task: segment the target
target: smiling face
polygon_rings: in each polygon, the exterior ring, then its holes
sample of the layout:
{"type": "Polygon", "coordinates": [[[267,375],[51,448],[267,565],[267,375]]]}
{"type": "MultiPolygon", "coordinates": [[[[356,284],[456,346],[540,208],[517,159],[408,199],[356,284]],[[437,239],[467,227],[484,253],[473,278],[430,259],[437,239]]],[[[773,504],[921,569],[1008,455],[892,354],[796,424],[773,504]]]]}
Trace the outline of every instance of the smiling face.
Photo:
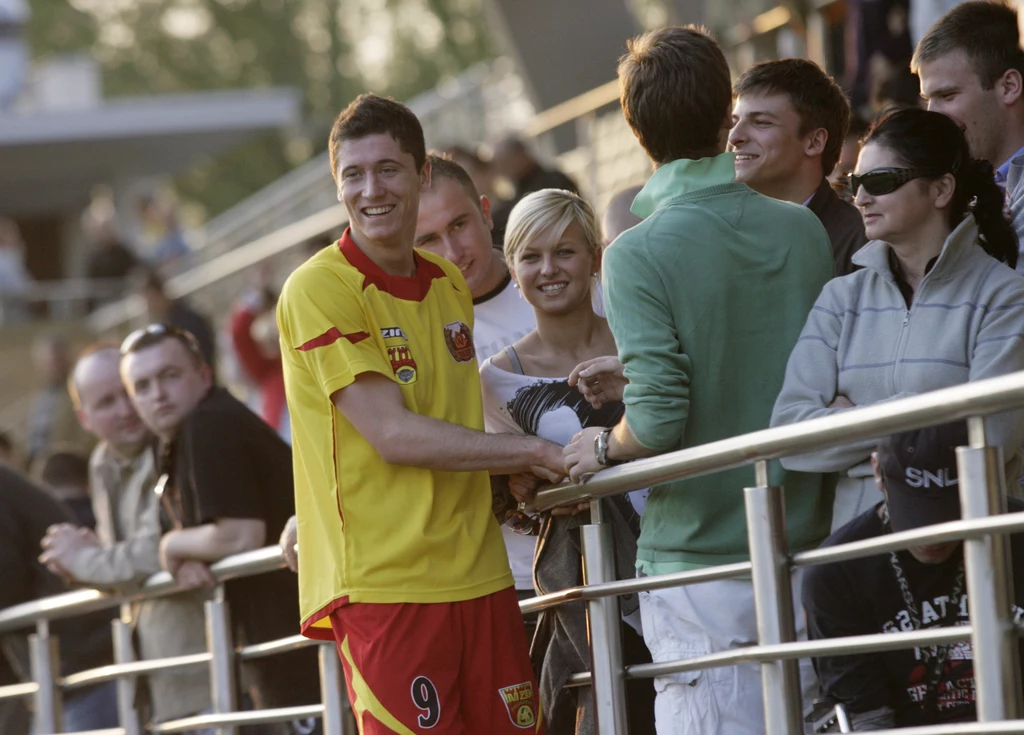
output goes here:
{"type": "Polygon", "coordinates": [[[475,202],[461,184],[448,178],[437,177],[428,191],[421,196],[416,232],[416,246],[445,258],[459,267],[474,298],[487,294],[495,285],[496,267],[499,282],[505,271],[499,252],[492,246],[490,206],[485,196],[475,202]]]}
{"type": "MultiPolygon", "coordinates": [[[[864,186],[860,187],[853,201],[861,212],[865,226],[865,232],[869,240],[883,240],[893,245],[913,240],[931,218],[945,218],[944,208],[949,202],[952,192],[942,192],[937,182],[922,178],[917,178],[909,181],[888,194],[871,195],[864,186]]],[[[871,171],[884,168],[906,168],[906,164],[889,148],[876,142],[870,142],[865,145],[860,154],[855,174],[861,176],[871,171]]]]}
{"type": "Polygon", "coordinates": [[[811,134],[801,135],[801,119],[786,93],[760,96],[743,95],[737,98],[733,110],[733,126],[729,136],[729,149],[736,154],[736,181],[746,184],[763,193],[785,186],[800,170],[808,155],[808,140],[811,134]]]}
{"type": "Polygon", "coordinates": [[[996,168],[1003,163],[1000,152],[1006,133],[1006,108],[1000,103],[999,82],[993,89],[984,90],[981,80],[971,64],[965,52],[957,50],[921,65],[919,74],[922,95],[928,103],[928,109],[949,116],[965,131],[972,157],[987,160],[996,168]]]}
{"type": "Polygon", "coordinates": [[[575,222],[571,222],[560,237],[554,237],[550,231],[523,245],[515,254],[512,275],[527,302],[540,312],[555,315],[570,313],[585,303],[589,305],[594,272],[599,264],[592,245],[588,243],[581,227],[575,222]]]}
{"type": "Polygon", "coordinates": [[[198,361],[178,339],[166,338],[157,343],[125,355],[121,363],[121,376],[138,414],[151,430],[165,440],[173,437],[185,419],[211,388],[210,368],[198,361]]]}
{"type": "Polygon", "coordinates": [[[415,229],[420,194],[429,184],[429,164],[425,164],[422,170],[417,170],[413,156],[403,151],[399,143],[389,134],[381,133],[342,141],[337,148],[337,163],[338,199],[345,204],[356,242],[371,242],[383,247],[401,247],[411,242],[415,229]]]}
{"type": "Polygon", "coordinates": [[[123,384],[119,372],[119,355],[117,350],[112,348],[95,352],[81,359],[74,368],[74,382],[79,401],[77,413],[83,427],[102,441],[106,442],[122,455],[134,455],[147,439],[149,433],[136,413],[123,384]]]}

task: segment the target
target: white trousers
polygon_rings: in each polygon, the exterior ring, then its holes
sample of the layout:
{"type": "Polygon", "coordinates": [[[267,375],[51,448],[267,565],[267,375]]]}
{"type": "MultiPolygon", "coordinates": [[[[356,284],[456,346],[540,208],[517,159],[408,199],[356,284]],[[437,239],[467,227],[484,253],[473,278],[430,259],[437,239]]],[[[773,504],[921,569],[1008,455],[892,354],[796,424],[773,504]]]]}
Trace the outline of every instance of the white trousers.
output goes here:
{"type": "MultiPolygon", "coordinates": [[[[722,580],[712,582],[640,593],[640,606],[644,637],[655,663],[691,658],[758,643],[752,585],[750,580],[722,580]]],[[[765,728],[760,664],[746,663],[736,666],[715,668],[655,678],[656,699],[655,708],[657,735],[763,735],[765,728]]],[[[818,691],[818,683],[810,660],[800,660],[800,672],[805,708],[809,707],[818,691]]],[[[800,602],[802,569],[796,569],[792,577],[798,640],[806,640],[806,625],[800,602]]]]}

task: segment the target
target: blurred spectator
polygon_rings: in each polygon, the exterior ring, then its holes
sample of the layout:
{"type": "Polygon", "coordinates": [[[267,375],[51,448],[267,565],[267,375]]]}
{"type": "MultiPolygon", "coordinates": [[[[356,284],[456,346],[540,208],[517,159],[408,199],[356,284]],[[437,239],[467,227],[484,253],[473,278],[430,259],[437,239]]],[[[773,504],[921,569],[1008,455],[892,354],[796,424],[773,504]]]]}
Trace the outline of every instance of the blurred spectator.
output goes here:
{"type": "MultiPolygon", "coordinates": [[[[856,205],[864,212],[869,243],[853,259],[864,269],[829,282],[823,290],[790,357],[783,387],[773,411],[773,427],[854,410],[860,407],[1024,369],[1024,278],[1011,270],[1017,256],[1016,236],[1003,214],[1003,199],[987,163],[970,159],[964,134],[949,117],[910,107],[882,119],[869,133],[852,180],[856,205]]],[[[832,528],[836,530],[879,500],[868,461],[875,442],[867,440],[782,460],[789,470],[843,473],[836,491],[832,528]]],[[[1020,476],[1024,428],[1019,411],[988,418],[989,442],[1002,447],[1009,482],[1020,476]]]]}
{"type": "Polygon", "coordinates": [[[634,201],[643,188],[642,184],[621,190],[612,196],[605,209],[602,220],[602,231],[604,247],[608,247],[625,231],[642,222],[642,218],[632,212],[631,208],[634,201]]]}
{"type": "Polygon", "coordinates": [[[43,461],[40,472],[40,479],[44,487],[50,494],[67,507],[77,522],[78,526],[92,530],[96,528],[96,518],[93,512],[90,496],[88,460],[85,456],[72,452],[57,451],[51,454],[43,461]]]}
{"type": "Polygon", "coordinates": [[[159,274],[149,268],[139,272],[137,279],[137,291],[142,295],[146,308],[146,318],[153,323],[163,323],[191,333],[199,343],[206,363],[212,367],[216,367],[216,337],[208,319],[203,315],[191,308],[184,299],[172,299],[167,296],[163,279],[159,274]]]}
{"type": "MultiPolygon", "coordinates": [[[[224,389],[213,386],[210,370],[192,334],[156,323],[129,336],[122,346],[121,375],[140,417],[160,440],[158,472],[168,476],[162,494],[162,521],[166,532],[160,543],[161,566],[186,587],[213,586],[214,580],[207,565],[228,556],[261,548],[269,538],[277,539],[294,508],[291,455],[287,445],[262,421],[224,389]]],[[[237,646],[254,644],[298,633],[299,615],[296,577],[284,569],[264,575],[227,581],[224,588],[231,608],[237,646]]],[[[319,702],[316,649],[305,648],[270,658],[257,659],[245,665],[243,679],[251,688],[254,701],[259,708],[307,705],[319,702]]]]}
{"type": "Polygon", "coordinates": [[[26,320],[29,315],[28,303],[23,298],[32,285],[32,278],[24,265],[25,245],[18,226],[12,219],[0,216],[0,322],[9,325],[26,320]]]}
{"type": "MultiPolygon", "coordinates": [[[[61,504],[23,475],[9,467],[0,465],[0,563],[3,567],[3,582],[0,586],[0,609],[64,592],[66,588],[61,580],[45,568],[37,558],[40,542],[49,526],[71,522],[72,518],[61,504]]],[[[50,632],[60,638],[60,674],[68,674],[113,663],[110,625],[111,611],[105,610],[50,623],[50,632]]],[[[117,728],[116,683],[112,681],[65,692],[62,697],[64,733],[117,728]]],[[[30,681],[24,632],[4,638],[3,645],[7,666],[0,658],[0,681],[11,682],[13,670],[21,681],[30,681]]],[[[3,718],[12,714],[11,710],[0,706],[0,731],[7,735],[17,733],[16,726],[9,729],[3,718]]],[[[13,719],[20,719],[15,710],[13,719]]]]}
{"type": "Polygon", "coordinates": [[[149,265],[165,275],[179,272],[186,266],[191,250],[181,231],[174,203],[155,193],[140,197],[138,204],[138,214],[143,227],[143,241],[140,247],[149,265]]]}
{"type": "Polygon", "coordinates": [[[5,114],[7,108],[13,104],[23,86],[29,58],[29,47],[26,33],[30,16],[30,10],[27,0],[0,0],[0,115],[5,114]]]}
{"type": "MultiPolygon", "coordinates": [[[[84,350],[73,369],[69,388],[82,424],[100,440],[92,455],[89,468],[93,510],[97,520],[95,535],[66,524],[51,526],[41,544],[43,553],[40,559],[55,572],[80,584],[107,589],[131,590],[160,569],[159,548],[161,533],[158,497],[153,490],[156,480],[152,437],[137,416],[119,375],[120,356],[117,344],[98,343],[84,350]]],[[[133,612],[138,650],[142,659],[153,659],[205,652],[206,648],[203,602],[207,594],[202,591],[152,599],[139,604],[133,612]]],[[[152,718],[156,723],[200,713],[211,707],[208,674],[200,669],[152,673],[145,678],[152,718]]]]}
{"type": "Polygon", "coordinates": [[[878,118],[897,109],[909,107],[918,107],[925,108],[927,104],[920,94],[920,81],[917,75],[905,67],[898,67],[878,86],[873,106],[878,118]]]}
{"type": "Polygon", "coordinates": [[[285,397],[279,338],[275,312],[277,297],[269,287],[269,274],[265,269],[257,273],[255,286],[243,294],[230,316],[230,335],[235,354],[246,376],[259,390],[260,413],[264,421],[271,426],[286,443],[291,443],[290,420],[285,397]]]}
{"type": "MultiPolygon", "coordinates": [[[[529,194],[513,210],[506,235],[506,259],[523,298],[536,312],[536,329],[481,364],[480,370],[486,431],[538,436],[564,446],[584,427],[615,425],[625,409],[620,400],[594,407],[575,387],[571,376],[579,362],[616,354],[616,346],[607,322],[593,311],[590,295],[599,275],[602,245],[594,210],[576,194],[551,189],[529,194]],[[556,294],[547,289],[552,283],[562,284],[556,294]]],[[[571,675],[588,670],[590,662],[585,606],[572,603],[541,612],[530,656],[539,675],[540,696],[550,732],[592,734],[596,725],[592,691],[565,687],[571,675]]],[[[589,515],[557,515],[549,512],[533,519],[520,509],[502,526],[532,539],[537,534],[537,551],[532,567],[538,595],[582,585],[579,527],[589,521],[589,515]]],[[[640,517],[630,498],[620,496],[602,499],[603,522],[610,523],[614,537],[616,576],[621,579],[634,578],[640,517]]],[[[654,690],[650,680],[627,683],[629,732],[651,733],[654,726],[654,690]]],[[[637,631],[623,623],[621,633],[626,664],[650,663],[650,656],[637,631]]],[[[631,617],[639,628],[638,600],[631,595],[620,600],[623,615],[631,617]]]]}
{"type": "MultiPolygon", "coordinates": [[[[723,129],[732,103],[730,72],[722,51],[710,36],[695,28],[670,27],[633,39],[618,68],[624,117],[657,168],[633,203],[633,211],[645,220],[623,234],[604,252],[603,275],[608,320],[625,369],[624,418],[612,426],[584,428],[563,453],[573,480],[615,463],[694,446],[768,427],[774,391],[782,385],[785,363],[817,294],[832,275],[833,261],[825,230],[809,210],[763,196],[735,181],[734,155],[724,153],[723,129]]],[[[656,485],[648,497],[638,547],[638,569],[642,576],[678,572],[749,558],[742,487],[749,483],[749,468],[656,485]]],[[[641,593],[644,638],[655,662],[703,655],[757,642],[752,582],[737,579],[641,593]]],[[[748,693],[761,690],[760,666],[751,662],[722,670],[696,671],[655,678],[658,733],[753,735],[764,732],[763,702],[748,693]]],[[[816,474],[787,473],[774,461],[768,465],[772,484],[786,487],[787,530],[791,549],[816,545],[828,532],[828,480],[816,474]]],[[[801,569],[794,570],[794,589],[799,589],[801,569]]]]}
{"type": "Polygon", "coordinates": [[[442,150],[442,157],[446,156],[463,169],[469,177],[479,195],[487,198],[490,206],[493,225],[492,230],[492,240],[499,249],[502,245],[507,218],[510,208],[502,197],[498,195],[495,184],[495,174],[492,161],[483,159],[479,153],[460,145],[453,145],[442,150]],[[498,217],[500,209],[501,219],[498,217]]]}
{"type": "Polygon", "coordinates": [[[62,338],[54,335],[43,335],[36,339],[32,347],[32,358],[35,367],[44,382],[44,386],[32,399],[27,422],[27,462],[33,474],[37,474],[44,458],[57,448],[88,454],[92,450],[94,443],[88,433],[81,428],[75,416],[74,408],[67,390],[67,381],[70,364],[67,342],[62,338]]]}
{"type": "Polygon", "coordinates": [[[841,88],[816,63],[803,59],[785,59],[760,63],[743,74],[734,88],[733,127],[729,137],[730,149],[736,153],[736,180],[767,196],[809,207],[825,228],[831,242],[836,276],[852,272],[851,256],[867,242],[861,217],[850,203],[842,201],[833,190],[826,177],[834,168],[841,152],[850,117],[849,103],[841,88]]]}
{"type": "Polygon", "coordinates": [[[508,180],[514,188],[512,201],[497,203],[494,208],[494,241],[500,243],[504,240],[505,225],[512,207],[528,193],[548,188],[562,189],[574,192],[579,192],[577,184],[567,175],[556,169],[547,169],[540,164],[525,143],[517,137],[508,137],[495,146],[493,161],[493,169],[496,174],[508,180]]]}
{"type": "MultiPolygon", "coordinates": [[[[956,540],[809,568],[802,596],[811,638],[829,638],[970,625],[962,543],[956,540]]],[[[846,706],[855,731],[976,721],[972,644],[968,642],[845,656],[823,656],[814,660],[826,695],[846,706]]],[[[955,447],[968,445],[966,425],[960,422],[893,436],[879,444],[872,458],[873,480],[885,501],[865,511],[831,536],[823,545],[834,546],[961,519],[955,447]]],[[[1024,536],[1018,533],[1008,537],[1012,560],[1015,619],[1024,615],[1024,536]]],[[[1024,511],[1024,502],[1008,497],[1006,506],[1010,512],[1024,511]]]]}
{"type": "Polygon", "coordinates": [[[851,93],[851,103],[854,110],[866,114],[877,95],[877,90],[893,71],[905,67],[910,59],[913,51],[908,28],[908,16],[910,0],[850,0],[847,5],[846,32],[846,56],[847,60],[846,77],[851,93]]]}
{"type": "MultiPolygon", "coordinates": [[[[1024,248],[1024,94],[1020,93],[1021,77],[1024,72],[1024,52],[1020,47],[1020,33],[1016,9],[1003,3],[974,1],[960,4],[937,22],[919,44],[912,61],[912,68],[921,77],[921,93],[928,103],[928,109],[948,115],[964,130],[972,157],[988,161],[994,167],[996,183],[1004,189],[1020,246],[1024,248]]],[[[1024,251],[1017,260],[1017,271],[1024,274],[1024,251]]]]}
{"type": "Polygon", "coordinates": [[[860,151],[861,140],[868,131],[869,125],[860,115],[852,114],[849,128],[845,137],[839,159],[829,178],[833,188],[843,200],[852,202],[852,195],[849,190],[848,176],[854,171],[860,151]]]}
{"type": "Polygon", "coordinates": [[[15,461],[15,450],[13,442],[8,432],[0,431],[0,465],[8,465],[13,466],[15,461]]]}
{"type": "Polygon", "coordinates": [[[82,216],[82,227],[90,243],[90,250],[86,266],[86,276],[91,279],[126,279],[139,264],[137,257],[123,242],[118,235],[116,219],[112,208],[108,209],[100,206],[91,206],[82,216]]]}

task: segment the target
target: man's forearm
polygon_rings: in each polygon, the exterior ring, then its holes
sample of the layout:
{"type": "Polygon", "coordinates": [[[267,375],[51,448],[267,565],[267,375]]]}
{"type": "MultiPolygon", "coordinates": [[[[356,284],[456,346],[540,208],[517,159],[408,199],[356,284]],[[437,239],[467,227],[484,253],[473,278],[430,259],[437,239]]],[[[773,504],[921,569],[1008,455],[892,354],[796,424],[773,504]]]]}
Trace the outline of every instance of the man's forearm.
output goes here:
{"type": "Polygon", "coordinates": [[[391,421],[379,437],[370,440],[387,463],[446,471],[489,471],[496,474],[508,474],[527,471],[534,465],[547,466],[546,453],[558,461],[561,451],[560,447],[536,437],[510,434],[490,434],[409,412],[401,421],[391,421]]]}
{"type": "MultiPolygon", "coordinates": [[[[173,531],[165,537],[164,547],[166,555],[181,559],[188,559],[207,562],[213,562],[232,555],[259,548],[263,545],[265,539],[254,533],[241,533],[227,524],[219,523],[212,523],[200,526],[173,531]]],[[[264,538],[266,525],[259,521],[253,521],[264,526],[264,538]]]]}
{"type": "Polygon", "coordinates": [[[629,426],[625,415],[609,434],[607,455],[610,460],[624,461],[653,456],[660,453],[641,444],[636,438],[629,426]]]}

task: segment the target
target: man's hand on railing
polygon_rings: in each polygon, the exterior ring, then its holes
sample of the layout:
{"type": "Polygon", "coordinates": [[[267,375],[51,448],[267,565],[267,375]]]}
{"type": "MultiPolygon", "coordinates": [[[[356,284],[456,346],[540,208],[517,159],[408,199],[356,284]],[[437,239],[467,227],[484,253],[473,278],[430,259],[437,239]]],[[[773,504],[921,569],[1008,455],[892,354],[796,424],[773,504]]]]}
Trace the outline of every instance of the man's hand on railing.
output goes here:
{"type": "Polygon", "coordinates": [[[288,568],[294,572],[298,571],[297,529],[297,519],[294,514],[287,522],[280,536],[279,543],[288,568]]]}
{"type": "Polygon", "coordinates": [[[40,543],[43,552],[39,557],[39,561],[47,567],[52,573],[69,581],[74,580],[66,567],[70,564],[70,559],[84,549],[92,547],[98,548],[102,546],[101,542],[91,529],[76,526],[69,523],[63,523],[50,526],[40,543]]]}
{"type": "MultiPolygon", "coordinates": [[[[509,477],[509,489],[514,498],[520,503],[528,504],[532,503],[538,489],[546,484],[550,484],[550,481],[531,473],[515,474],[509,477]]],[[[589,507],[589,501],[579,504],[555,507],[551,509],[552,515],[574,515],[589,507]]],[[[556,482],[562,481],[560,477],[556,482]]]]}
{"type": "Polygon", "coordinates": [[[589,427],[576,434],[568,445],[563,450],[563,457],[570,479],[577,483],[584,482],[591,476],[604,468],[598,463],[595,448],[595,438],[604,431],[606,427],[589,427]]]}
{"type": "Polygon", "coordinates": [[[181,563],[170,573],[181,586],[189,589],[206,588],[214,588],[217,584],[217,580],[206,564],[195,560],[189,560],[181,563]]]}
{"type": "Polygon", "coordinates": [[[623,399],[624,389],[628,382],[624,376],[624,366],[617,356],[603,356],[582,362],[570,373],[568,380],[569,386],[576,386],[580,392],[595,409],[599,409],[605,404],[623,399]]]}

